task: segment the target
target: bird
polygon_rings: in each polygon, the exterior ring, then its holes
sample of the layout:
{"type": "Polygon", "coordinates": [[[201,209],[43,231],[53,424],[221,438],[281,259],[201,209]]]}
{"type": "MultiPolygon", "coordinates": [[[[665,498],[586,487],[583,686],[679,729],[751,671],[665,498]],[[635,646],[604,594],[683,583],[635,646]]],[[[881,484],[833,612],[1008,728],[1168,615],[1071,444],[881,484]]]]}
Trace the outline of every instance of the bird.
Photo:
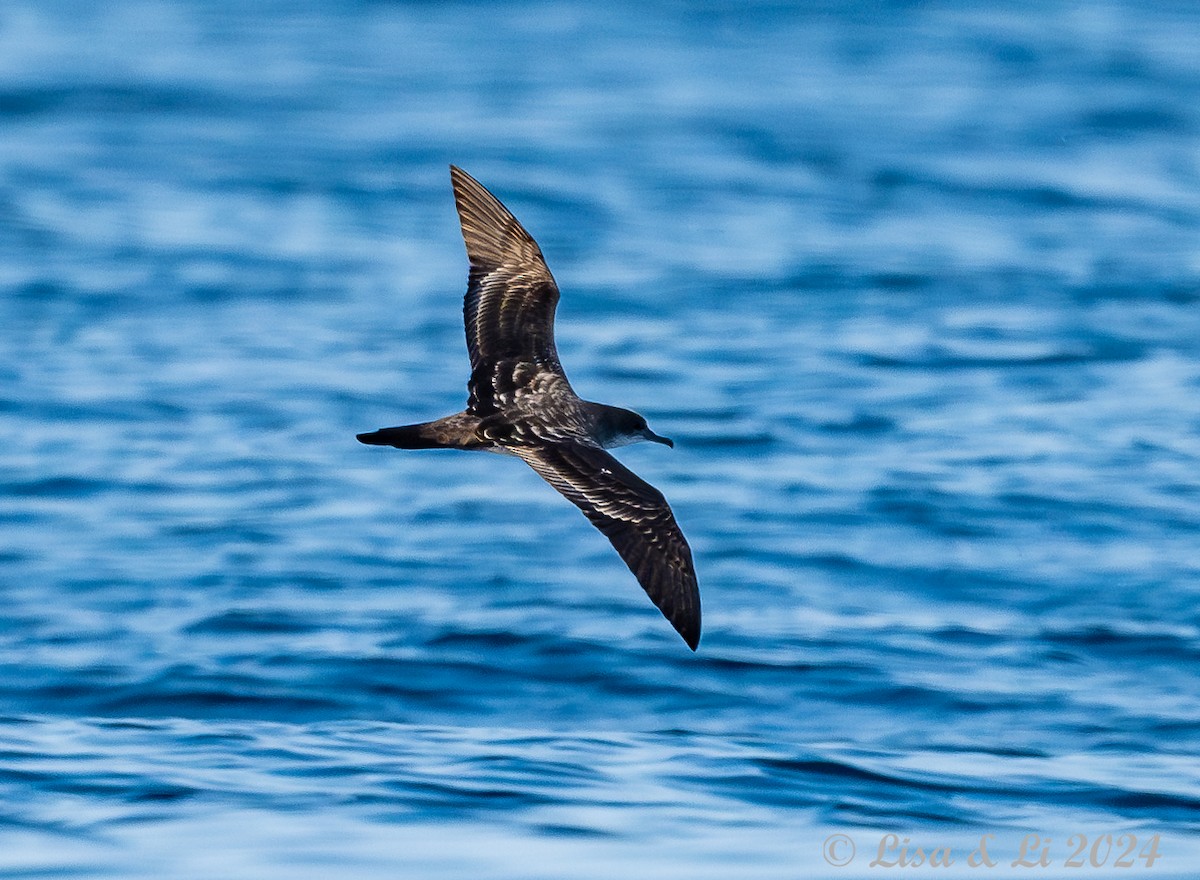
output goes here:
{"type": "Polygon", "coordinates": [[[663,494],[619,462],[607,449],[647,440],[674,448],[673,441],[652,431],[643,416],[631,410],[581,399],[571,386],[559,360],[554,337],[554,318],[560,292],[537,243],[506,207],[471,175],[451,164],[451,182],[469,263],[469,275],[463,310],[470,369],[466,410],[431,421],[387,428],[355,435],[362,444],[406,449],[454,449],[490,451],[518,457],[575,506],[608,539],[653,602],[693,652],[697,649],[701,630],[700,594],[691,550],[663,494]]]}

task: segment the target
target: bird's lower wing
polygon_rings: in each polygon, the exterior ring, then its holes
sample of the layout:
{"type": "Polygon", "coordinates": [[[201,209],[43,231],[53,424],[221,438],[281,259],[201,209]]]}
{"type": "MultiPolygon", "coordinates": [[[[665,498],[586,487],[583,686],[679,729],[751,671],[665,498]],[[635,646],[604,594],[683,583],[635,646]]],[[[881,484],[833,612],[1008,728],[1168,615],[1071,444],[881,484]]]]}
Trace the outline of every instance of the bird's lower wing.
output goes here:
{"type": "Polygon", "coordinates": [[[701,626],[700,599],[691,551],[663,495],[602,449],[577,443],[562,443],[546,445],[509,447],[551,485],[584,512],[588,519],[606,536],[633,573],[650,598],[694,651],[699,641],[701,626]]]}

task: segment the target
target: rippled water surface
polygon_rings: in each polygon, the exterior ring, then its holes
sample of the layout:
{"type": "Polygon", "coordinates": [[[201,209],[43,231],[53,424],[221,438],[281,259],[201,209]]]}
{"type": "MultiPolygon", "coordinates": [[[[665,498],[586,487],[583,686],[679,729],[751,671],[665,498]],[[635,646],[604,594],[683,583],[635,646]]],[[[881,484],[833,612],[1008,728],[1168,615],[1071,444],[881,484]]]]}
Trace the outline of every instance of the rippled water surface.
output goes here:
{"type": "Polygon", "coordinates": [[[106,4],[13,2],[0,11],[0,877],[771,878],[892,876],[878,843],[950,848],[951,868],[915,867],[906,876],[1194,876],[1200,853],[1200,17],[1193,3],[450,4],[161,2],[106,4]],[[694,656],[656,612],[602,536],[519,461],[492,456],[363,448],[353,433],[461,409],[467,372],[460,307],[467,272],[446,170],[453,161],[496,190],[538,239],[560,284],[559,353],[582,395],[636,408],[677,445],[622,449],[621,459],[667,494],[695,552],[705,606],[705,638],[694,656]],[[1038,834],[1048,863],[1014,868],[1024,835],[1038,834]],[[1071,835],[1109,842],[1073,870],[1071,835]],[[988,833],[997,866],[973,871],[966,857],[988,833]],[[1119,872],[1120,835],[1138,838],[1133,867],[1119,872]]]}

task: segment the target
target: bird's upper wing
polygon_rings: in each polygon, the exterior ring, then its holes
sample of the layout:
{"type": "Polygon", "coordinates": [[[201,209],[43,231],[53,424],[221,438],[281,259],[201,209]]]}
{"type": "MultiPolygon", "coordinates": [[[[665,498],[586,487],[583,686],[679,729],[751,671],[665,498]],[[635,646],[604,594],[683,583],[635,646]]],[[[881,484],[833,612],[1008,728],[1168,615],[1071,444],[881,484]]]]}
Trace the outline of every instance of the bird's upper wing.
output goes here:
{"type": "Polygon", "coordinates": [[[699,593],[691,551],[663,495],[603,450],[576,442],[511,447],[545,480],[583,511],[589,520],[606,535],[648,595],[693,651],[700,639],[701,613],[699,593]]]}
{"type": "Polygon", "coordinates": [[[499,385],[510,387],[533,367],[562,374],[554,342],[554,314],[560,293],[535,241],[508,210],[492,194],[467,173],[451,165],[451,175],[457,208],[470,263],[469,282],[464,302],[464,321],[472,372],[469,384],[472,411],[484,413],[493,408],[491,400],[499,385]]]}

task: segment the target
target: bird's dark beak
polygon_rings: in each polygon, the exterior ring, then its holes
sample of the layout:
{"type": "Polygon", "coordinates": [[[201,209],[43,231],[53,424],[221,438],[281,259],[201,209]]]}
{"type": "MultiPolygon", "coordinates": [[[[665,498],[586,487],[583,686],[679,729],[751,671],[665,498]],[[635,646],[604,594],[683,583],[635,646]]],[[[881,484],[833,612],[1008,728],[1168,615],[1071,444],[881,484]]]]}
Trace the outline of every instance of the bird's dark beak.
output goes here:
{"type": "Polygon", "coordinates": [[[647,428],[645,436],[647,440],[648,440],[666,445],[671,448],[675,447],[673,441],[670,439],[656,434],[647,428]]]}

